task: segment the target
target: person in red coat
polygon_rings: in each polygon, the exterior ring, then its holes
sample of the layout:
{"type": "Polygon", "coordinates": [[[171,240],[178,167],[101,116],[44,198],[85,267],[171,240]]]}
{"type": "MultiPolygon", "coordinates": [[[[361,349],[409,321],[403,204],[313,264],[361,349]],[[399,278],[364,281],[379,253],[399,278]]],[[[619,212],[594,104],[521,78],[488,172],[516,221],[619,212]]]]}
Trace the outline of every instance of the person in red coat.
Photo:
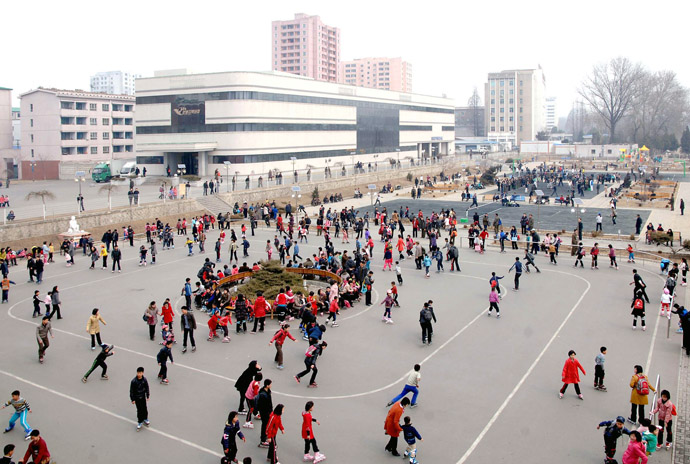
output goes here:
{"type": "Polygon", "coordinates": [[[402,429],[400,425],[400,419],[403,414],[405,407],[410,404],[409,398],[405,397],[401,401],[394,404],[390,409],[387,415],[384,425],[385,434],[389,435],[390,437],[389,441],[384,450],[391,452],[393,456],[401,456],[397,451],[397,446],[398,438],[402,429]]]}
{"type": "Polygon", "coordinates": [[[160,316],[162,316],[164,323],[168,325],[170,331],[173,332],[173,324],[174,312],[171,305],[169,297],[167,298],[162,306],[160,316]]]}
{"type": "Polygon", "coordinates": [[[579,399],[583,400],[583,396],[581,393],[579,386],[579,382],[580,382],[578,369],[582,372],[583,376],[587,374],[579,362],[576,358],[576,354],[574,350],[570,350],[568,354],[568,358],[565,362],[562,373],[562,377],[563,385],[559,393],[559,398],[563,398],[565,392],[569,384],[574,384],[574,388],[577,394],[579,399]]]}
{"type": "Polygon", "coordinates": [[[282,415],[284,408],[284,404],[278,404],[274,409],[269,418],[266,430],[267,441],[269,444],[267,459],[272,464],[278,463],[277,450],[276,437],[279,429],[284,434],[284,429],[282,423],[282,415]]]}
{"type": "Polygon", "coordinates": [[[256,293],[257,297],[253,305],[254,317],[254,323],[253,330],[249,333],[255,334],[257,331],[257,326],[259,327],[259,331],[262,332],[264,331],[265,320],[267,312],[270,309],[268,304],[263,296],[263,292],[259,291],[256,293]]]}
{"type": "Polygon", "coordinates": [[[35,429],[30,433],[30,442],[23,459],[18,462],[21,464],[28,464],[31,457],[33,463],[38,464],[48,464],[51,457],[47,447],[46,443],[40,435],[39,430],[35,429]]]}

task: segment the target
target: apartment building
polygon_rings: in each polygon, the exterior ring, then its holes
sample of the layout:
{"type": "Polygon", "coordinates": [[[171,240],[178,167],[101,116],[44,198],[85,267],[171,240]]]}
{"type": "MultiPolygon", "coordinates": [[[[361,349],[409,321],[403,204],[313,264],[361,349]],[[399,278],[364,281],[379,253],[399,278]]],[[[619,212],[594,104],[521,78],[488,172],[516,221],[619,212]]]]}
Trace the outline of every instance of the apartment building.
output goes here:
{"type": "Polygon", "coordinates": [[[549,97],[545,99],[545,128],[549,133],[554,127],[558,127],[557,102],[557,97],[549,97]]]}
{"type": "Polygon", "coordinates": [[[298,13],[293,20],[277,21],[272,21],[271,32],[272,55],[271,64],[272,70],[284,72],[329,82],[339,82],[340,40],[340,29],[323,24],[319,16],[314,16],[298,13]]]}
{"type": "Polygon", "coordinates": [[[509,70],[488,74],[488,81],[485,85],[485,126],[488,140],[498,142],[503,149],[512,149],[519,146],[520,142],[534,140],[538,131],[544,130],[546,125],[545,110],[545,78],[542,68],[537,69],[509,70]]]}
{"type": "Polygon", "coordinates": [[[393,58],[367,58],[357,59],[350,61],[344,61],[340,63],[340,77],[342,83],[364,87],[395,91],[400,92],[412,92],[412,68],[411,64],[399,57],[393,58]]]}
{"type": "Polygon", "coordinates": [[[61,168],[66,164],[73,163],[88,165],[111,160],[114,154],[134,153],[134,116],[135,100],[134,96],[87,92],[79,90],[66,90],[39,88],[20,95],[21,127],[21,178],[29,179],[33,176],[37,178],[56,179],[60,177],[61,168]]]}
{"type": "Polygon", "coordinates": [[[121,71],[111,71],[107,72],[100,72],[90,77],[90,84],[91,92],[121,95],[134,95],[135,85],[135,79],[141,77],[140,75],[121,71]]]}

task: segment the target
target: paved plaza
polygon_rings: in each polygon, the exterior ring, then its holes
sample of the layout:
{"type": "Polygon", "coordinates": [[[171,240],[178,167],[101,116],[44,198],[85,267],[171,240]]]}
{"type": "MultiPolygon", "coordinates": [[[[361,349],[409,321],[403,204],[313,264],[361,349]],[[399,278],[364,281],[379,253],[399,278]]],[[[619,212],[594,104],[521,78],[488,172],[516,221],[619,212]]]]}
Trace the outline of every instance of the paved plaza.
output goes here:
{"type": "MultiPolygon", "coordinates": [[[[173,349],[176,363],[169,366],[170,386],[156,383],[158,342],[150,342],[141,316],[149,302],[172,298],[176,309],[175,330],[179,330],[180,290],[186,277],[194,277],[206,255],[188,256],[179,239],[174,250],[159,252],[156,266],[137,267],[136,247],[123,246],[123,274],[88,269],[88,259],[78,253],[75,266],[67,269],[59,258],[47,268],[42,285],[28,284],[23,266],[11,268],[12,286],[9,305],[2,305],[0,331],[6,354],[0,358],[0,390],[5,395],[17,388],[31,404],[30,425],[40,429],[56,462],[120,463],[126,461],[218,463],[221,453],[220,438],[228,412],[238,407],[238,394],[232,385],[252,358],[262,364],[264,376],[273,380],[273,404],[285,403],[285,434],[277,437],[281,463],[302,462],[301,413],[307,400],[315,401],[315,436],[329,462],[396,462],[384,449],[387,439],[382,430],[389,400],[400,392],[414,363],[422,363],[419,408],[405,410],[425,440],[419,444],[419,462],[437,463],[552,462],[570,463],[599,462],[603,457],[603,439],[595,424],[629,413],[630,379],[635,364],[643,365],[653,381],[660,374],[662,387],[676,395],[680,340],[673,320],[670,338],[666,339],[667,319],[658,317],[657,306],[663,283],[655,263],[637,265],[649,288],[648,331],[630,330],[631,266],[623,262],[617,272],[603,264],[600,270],[573,269],[568,261],[552,267],[542,255],[536,259],[543,272],[523,275],[519,292],[511,291],[513,275],[507,271],[517,254],[460,250],[461,273],[433,273],[427,280],[409,259],[402,263],[404,283],[400,288],[401,307],[393,310],[394,325],[381,324],[381,301],[395,273],[381,271],[382,245],[376,241],[372,268],[375,272],[374,306],[359,304],[341,312],[339,328],[328,328],[324,338],[330,344],[319,361],[318,389],[312,390],[292,379],[302,369],[306,341],[286,342],[285,370],[274,369],[274,349],[267,344],[278,323],[271,321],[265,334],[234,335],[228,344],[206,342],[206,315],[196,310],[198,351],[181,354],[181,336],[173,349]],[[38,363],[31,297],[37,287],[42,294],[59,284],[64,320],[52,320],[55,334],[43,365],[38,363]],[[105,342],[115,344],[115,355],[108,360],[110,381],[99,380],[98,369],[85,385],[80,380],[97,353],[91,351],[85,325],[93,307],[99,307],[107,325],[100,328],[105,342]],[[149,410],[152,427],[136,434],[135,410],[128,397],[128,388],[138,366],[145,366],[151,389],[149,410]],[[562,366],[572,348],[588,373],[582,378],[583,402],[569,389],[564,399],[558,400],[562,366]],[[432,298],[438,319],[431,347],[422,345],[418,319],[422,303],[432,298]],[[491,271],[506,276],[502,283],[501,319],[486,316],[491,271]],[[608,347],[605,394],[592,389],[594,358],[602,344],[608,347]]],[[[267,450],[257,448],[260,428],[245,431],[247,443],[239,442],[239,457],[249,456],[262,463],[267,450]]],[[[249,263],[264,258],[265,240],[273,238],[273,230],[260,229],[251,240],[249,263]]],[[[312,233],[309,244],[301,244],[301,256],[314,254],[324,241],[312,233]]],[[[20,427],[1,439],[26,449],[20,427]]],[[[671,452],[661,451],[650,462],[671,463],[671,452]]],[[[211,250],[218,231],[208,233],[207,249],[211,250]]],[[[619,461],[627,440],[619,442],[619,461]]],[[[336,249],[343,249],[339,239],[335,239],[336,249]]],[[[686,290],[679,289],[679,298],[684,299],[686,290]]],[[[296,320],[291,333],[298,335],[296,320]]]]}

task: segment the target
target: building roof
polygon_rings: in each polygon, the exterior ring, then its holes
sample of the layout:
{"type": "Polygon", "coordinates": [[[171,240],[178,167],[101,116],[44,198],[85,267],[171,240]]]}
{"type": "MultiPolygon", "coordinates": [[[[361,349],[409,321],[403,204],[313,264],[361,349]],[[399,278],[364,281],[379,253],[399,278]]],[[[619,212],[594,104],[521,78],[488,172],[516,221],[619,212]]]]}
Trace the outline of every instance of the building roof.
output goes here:
{"type": "Polygon", "coordinates": [[[9,91],[13,90],[13,89],[5,87],[0,87],[0,90],[11,90],[9,91]]]}
{"type": "Polygon", "coordinates": [[[99,92],[93,92],[81,90],[82,89],[71,90],[52,88],[46,88],[40,87],[21,94],[20,93],[20,98],[35,92],[43,92],[52,93],[58,96],[82,98],[94,98],[111,99],[128,100],[134,102],[136,98],[132,95],[120,94],[111,94],[99,92]]]}
{"type": "Polygon", "coordinates": [[[18,107],[12,107],[12,112],[20,112],[20,108],[18,107]]]}

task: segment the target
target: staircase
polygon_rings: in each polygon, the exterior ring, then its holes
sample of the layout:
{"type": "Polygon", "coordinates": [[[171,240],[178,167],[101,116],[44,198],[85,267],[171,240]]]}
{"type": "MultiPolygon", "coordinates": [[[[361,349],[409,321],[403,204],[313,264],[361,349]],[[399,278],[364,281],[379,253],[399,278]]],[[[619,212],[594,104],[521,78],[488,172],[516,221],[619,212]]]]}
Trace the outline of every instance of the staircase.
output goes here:
{"type": "Polygon", "coordinates": [[[232,206],[224,201],[218,196],[214,195],[208,195],[204,196],[196,197],[195,200],[207,210],[211,213],[215,215],[221,212],[224,213],[232,211],[232,206]]]}

